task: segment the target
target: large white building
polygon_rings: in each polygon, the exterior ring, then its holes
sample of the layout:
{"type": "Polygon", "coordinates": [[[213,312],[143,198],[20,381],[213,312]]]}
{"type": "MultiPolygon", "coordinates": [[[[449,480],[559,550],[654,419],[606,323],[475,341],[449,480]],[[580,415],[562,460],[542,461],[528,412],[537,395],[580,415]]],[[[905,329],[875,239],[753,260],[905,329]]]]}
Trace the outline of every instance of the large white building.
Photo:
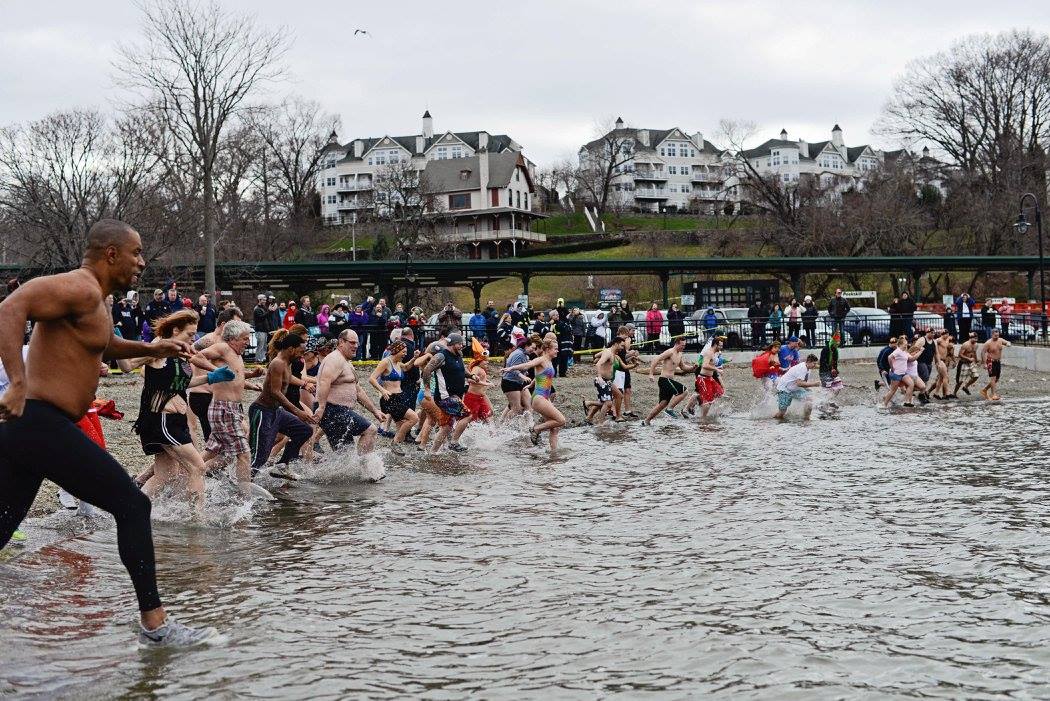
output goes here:
{"type": "Polygon", "coordinates": [[[837,124],[831,129],[831,139],[821,141],[789,140],[787,130],[781,130],[779,139],[770,139],[756,148],[744,150],[741,154],[762,177],[771,176],[785,184],[796,183],[807,176],[818,179],[821,186],[839,192],[861,186],[864,178],[882,165],[882,154],[868,145],[846,146],[841,127],[837,124]]]}
{"type": "Polygon", "coordinates": [[[397,176],[403,181],[414,175],[425,187],[428,214],[432,217],[434,231],[441,241],[464,245],[464,252],[475,257],[495,257],[516,253],[518,245],[545,240],[545,236],[531,230],[534,220],[542,215],[533,212],[536,189],[534,182],[535,167],[523,154],[521,145],[507,135],[494,135],[484,131],[434,133],[432,114],[428,111],[423,114],[421,133],[412,135],[359,138],[342,145],[334,131],[325,149],[317,185],[324,220],[327,225],[351,224],[366,220],[392,196],[383,185],[397,176]]]}
{"type": "Polygon", "coordinates": [[[691,134],[679,128],[661,129],[626,127],[622,118],[618,118],[612,131],[580,148],[579,155],[581,167],[601,167],[602,161],[609,163],[608,145],[613,142],[624,147],[623,157],[616,159],[616,172],[610,184],[609,206],[648,212],[673,211],[712,211],[724,200],[721,158],[722,151],[704,139],[700,131],[691,134]]]}

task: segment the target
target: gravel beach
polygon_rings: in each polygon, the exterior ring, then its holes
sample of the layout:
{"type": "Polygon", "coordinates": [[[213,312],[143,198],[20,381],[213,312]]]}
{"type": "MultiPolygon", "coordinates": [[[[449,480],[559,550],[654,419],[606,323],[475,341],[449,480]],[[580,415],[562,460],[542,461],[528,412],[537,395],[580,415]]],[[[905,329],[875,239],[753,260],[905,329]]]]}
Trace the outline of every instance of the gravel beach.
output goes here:
{"type": "MultiPolygon", "coordinates": [[[[97,397],[115,400],[117,408],[125,414],[122,421],[102,419],[108,448],[130,473],[136,474],[148,467],[153,460],[143,455],[138,437],[130,428],[136,419],[141,387],[141,374],[126,375],[116,374],[101,380],[97,397]]],[[[759,403],[762,395],[760,383],[751,376],[749,361],[752,354],[748,352],[731,352],[726,355],[733,361],[721,371],[727,394],[722,401],[721,412],[748,412],[759,403]]],[[[568,377],[556,379],[556,404],[570,422],[567,430],[585,430],[581,398],[594,399],[593,366],[589,361],[572,366],[568,377]]],[[[875,402],[874,383],[876,376],[874,361],[843,361],[841,368],[846,387],[835,401],[842,406],[875,402]]],[[[1006,401],[1018,398],[1050,395],[1050,375],[1006,366],[999,390],[1006,401]]],[[[633,393],[633,410],[643,418],[657,400],[657,381],[635,370],[632,377],[633,393]]],[[[35,517],[58,509],[57,488],[46,480],[30,514],[35,517]]],[[[497,388],[489,389],[488,397],[497,413],[506,405],[497,388]]],[[[981,381],[973,388],[971,396],[960,395],[958,402],[983,402],[976,392],[986,380],[982,372],[981,381]]],[[[691,392],[692,374],[679,378],[691,392]]],[[[363,381],[367,367],[358,371],[363,381]]],[[[246,402],[251,401],[253,393],[247,393],[246,402]]],[[[379,439],[381,448],[388,442],[384,439],[379,439]]],[[[490,374],[496,374],[496,368],[490,368],[490,374]]],[[[640,418],[631,422],[640,425],[640,418]]]]}

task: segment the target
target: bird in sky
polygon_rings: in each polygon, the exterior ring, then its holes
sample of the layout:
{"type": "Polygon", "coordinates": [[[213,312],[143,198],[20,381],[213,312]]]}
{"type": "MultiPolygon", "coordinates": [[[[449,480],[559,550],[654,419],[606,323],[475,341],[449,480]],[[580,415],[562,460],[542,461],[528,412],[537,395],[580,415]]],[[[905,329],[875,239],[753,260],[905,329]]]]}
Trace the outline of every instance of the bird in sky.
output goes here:
{"type": "Polygon", "coordinates": [[[354,34],[355,37],[359,34],[363,35],[370,38],[371,37],[370,33],[366,30],[362,29],[355,29],[354,34]]]}

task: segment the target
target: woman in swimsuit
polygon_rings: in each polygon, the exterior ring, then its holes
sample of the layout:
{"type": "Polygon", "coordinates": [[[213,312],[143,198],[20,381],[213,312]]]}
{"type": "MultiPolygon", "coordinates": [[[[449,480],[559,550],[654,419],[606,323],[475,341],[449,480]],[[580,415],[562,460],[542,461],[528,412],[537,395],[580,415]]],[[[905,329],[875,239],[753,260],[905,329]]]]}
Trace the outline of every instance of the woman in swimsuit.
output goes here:
{"type": "Polygon", "coordinates": [[[556,340],[547,339],[542,342],[541,352],[537,358],[528,362],[506,367],[507,371],[535,369],[535,387],[532,399],[532,408],[546,420],[534,426],[530,431],[530,436],[534,445],[538,445],[540,433],[548,430],[551,453],[557,451],[557,440],[559,429],[567,423],[564,415],[554,406],[552,399],[554,392],[553,380],[556,373],[553,362],[558,353],[558,344],[556,340]]]}
{"type": "Polygon", "coordinates": [[[377,365],[369,378],[369,383],[381,394],[380,405],[381,411],[391,417],[397,423],[397,430],[391,445],[391,452],[398,455],[405,455],[401,446],[409,431],[419,421],[416,412],[411,409],[409,399],[403,395],[401,383],[405,373],[412,365],[412,361],[404,362],[408,347],[403,341],[397,340],[388,347],[388,354],[377,365]]]}
{"type": "MultiPolygon", "coordinates": [[[[125,373],[143,366],[144,383],[141,395],[139,414],[133,429],[139,434],[144,453],[155,457],[151,473],[142,486],[143,492],[152,499],[165,487],[172,485],[187,492],[196,517],[202,516],[205,496],[205,464],[200,454],[192,444],[187,419],[188,404],[187,391],[189,387],[222,380],[223,375],[207,374],[193,378],[188,363],[177,358],[156,359],[152,358],[140,358],[117,362],[125,373]]],[[[198,314],[192,310],[181,310],[159,319],[154,326],[155,341],[162,339],[172,339],[192,345],[197,330],[198,314]]]]}

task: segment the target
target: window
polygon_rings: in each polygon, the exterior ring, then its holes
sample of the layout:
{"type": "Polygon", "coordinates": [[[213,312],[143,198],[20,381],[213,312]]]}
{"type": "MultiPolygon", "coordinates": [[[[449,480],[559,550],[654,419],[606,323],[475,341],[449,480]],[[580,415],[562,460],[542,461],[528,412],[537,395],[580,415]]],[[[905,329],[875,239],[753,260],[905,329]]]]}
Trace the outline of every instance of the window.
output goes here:
{"type": "Polygon", "coordinates": [[[661,156],[665,156],[666,155],[665,150],[665,148],[661,147],[659,152],[661,156]]]}
{"type": "Polygon", "coordinates": [[[668,173],[671,175],[677,175],[677,166],[671,165],[669,166],[668,167],[668,173]]]}
{"type": "Polygon", "coordinates": [[[515,180],[516,182],[520,182],[520,170],[515,170],[515,180]]]}
{"type": "Polygon", "coordinates": [[[463,152],[461,146],[453,146],[451,149],[451,158],[457,159],[463,157],[463,152]]]}
{"type": "Polygon", "coordinates": [[[462,193],[460,194],[453,194],[449,195],[449,209],[453,210],[470,209],[470,193],[462,193]]]}
{"type": "Polygon", "coordinates": [[[667,156],[672,157],[676,156],[676,145],[674,144],[669,144],[668,148],[667,149],[667,156]]]}
{"type": "Polygon", "coordinates": [[[330,204],[336,204],[337,202],[337,196],[335,195],[328,195],[327,198],[327,203],[330,204]]]}
{"type": "Polygon", "coordinates": [[[326,186],[333,187],[336,185],[336,178],[334,177],[328,177],[326,180],[326,186]]]}
{"type": "Polygon", "coordinates": [[[447,147],[443,146],[439,146],[436,150],[436,159],[441,160],[448,158],[448,151],[447,147]]]}
{"type": "Polygon", "coordinates": [[[524,209],[528,210],[529,208],[529,194],[530,193],[526,192],[524,198],[524,209]]]}
{"type": "Polygon", "coordinates": [[[521,208],[521,192],[517,190],[516,195],[516,204],[517,208],[521,208]]]}

